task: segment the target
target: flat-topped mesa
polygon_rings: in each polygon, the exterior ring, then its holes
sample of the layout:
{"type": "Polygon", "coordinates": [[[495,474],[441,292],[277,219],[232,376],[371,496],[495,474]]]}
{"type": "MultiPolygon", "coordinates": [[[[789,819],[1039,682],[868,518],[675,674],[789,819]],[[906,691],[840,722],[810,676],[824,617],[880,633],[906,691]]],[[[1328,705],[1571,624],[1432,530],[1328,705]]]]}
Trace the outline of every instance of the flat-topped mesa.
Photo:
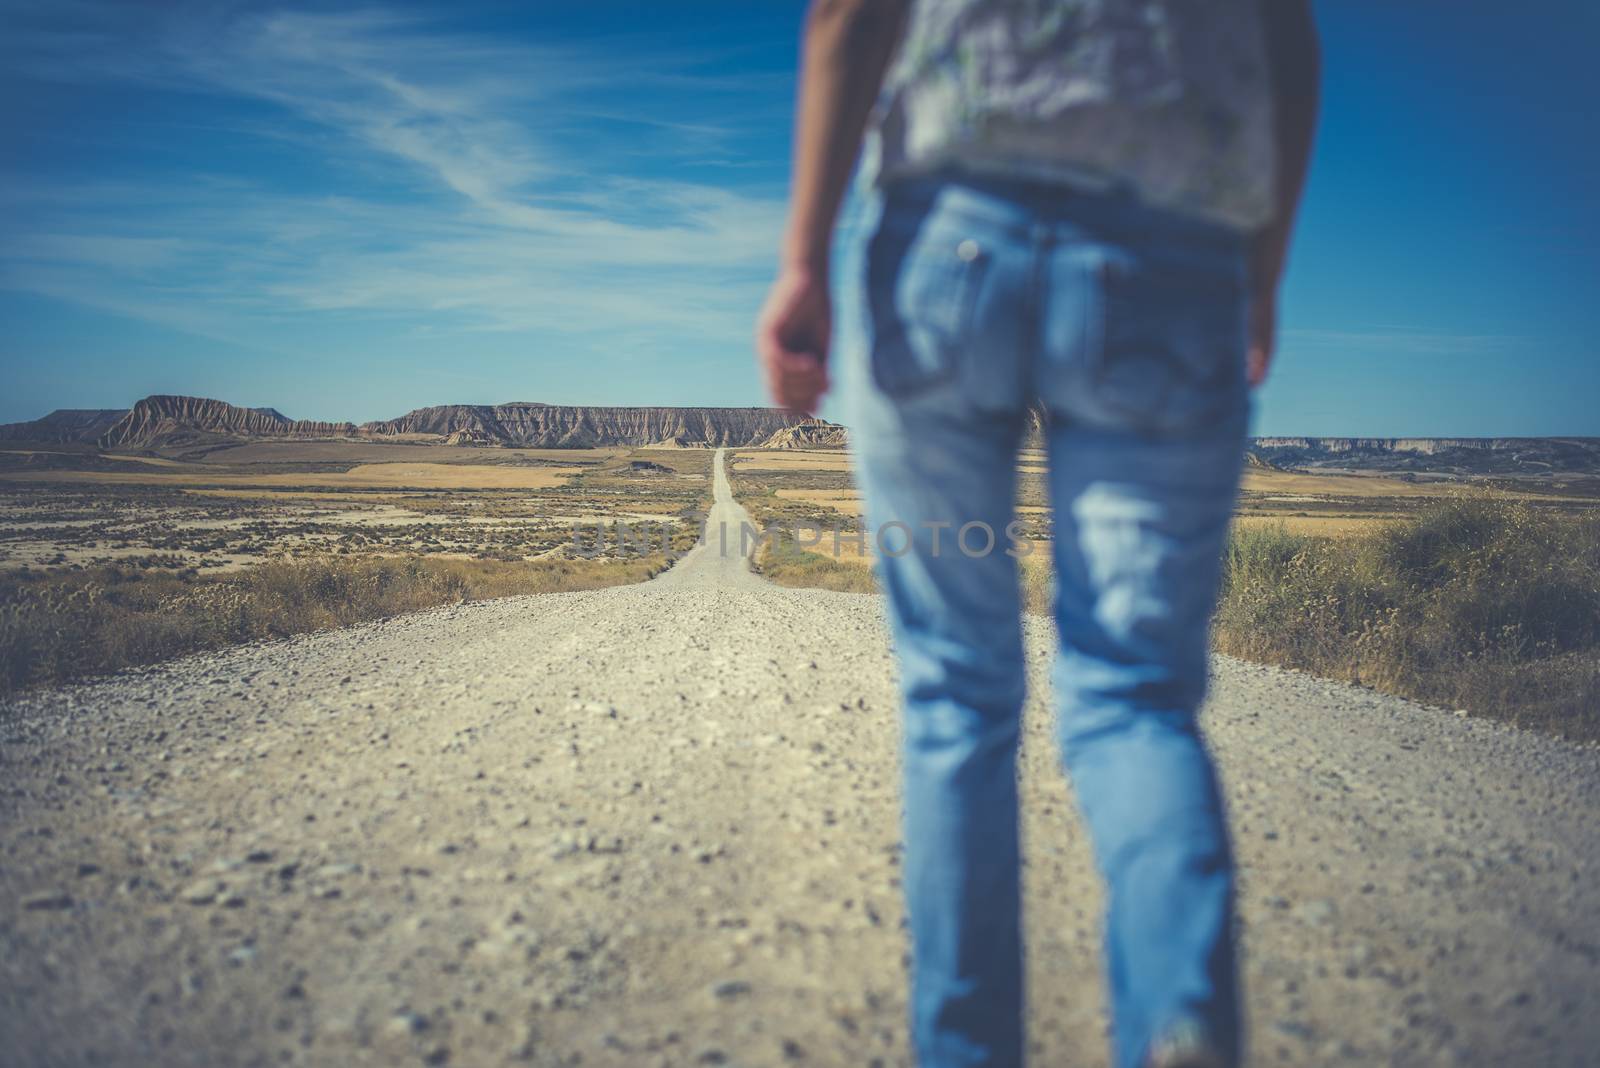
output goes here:
{"type": "Polygon", "coordinates": [[[803,415],[770,408],[718,408],[577,406],[519,403],[498,405],[450,405],[421,408],[397,419],[364,424],[359,432],[375,438],[444,438],[513,446],[545,448],[667,444],[690,447],[757,446],[782,429],[807,421],[803,415]]]}
{"type": "Polygon", "coordinates": [[[99,436],[98,445],[107,449],[211,442],[215,440],[277,438],[306,439],[352,437],[358,430],[353,424],[288,419],[274,409],[243,408],[213,399],[170,395],[154,395],[140,400],[119,420],[99,436]]]}
{"type": "Polygon", "coordinates": [[[686,447],[757,447],[787,428],[811,422],[821,437],[843,429],[778,408],[566,406],[527,402],[496,405],[444,405],[418,409],[398,418],[360,424],[289,419],[273,408],[245,408],[206,398],[158,395],[142,399],[126,412],[56,413],[46,419],[0,428],[0,437],[35,440],[41,434],[69,435],[62,440],[94,442],[104,449],[150,448],[275,439],[333,439],[440,443],[456,445],[558,448],[572,447],[670,445],[686,447]]]}

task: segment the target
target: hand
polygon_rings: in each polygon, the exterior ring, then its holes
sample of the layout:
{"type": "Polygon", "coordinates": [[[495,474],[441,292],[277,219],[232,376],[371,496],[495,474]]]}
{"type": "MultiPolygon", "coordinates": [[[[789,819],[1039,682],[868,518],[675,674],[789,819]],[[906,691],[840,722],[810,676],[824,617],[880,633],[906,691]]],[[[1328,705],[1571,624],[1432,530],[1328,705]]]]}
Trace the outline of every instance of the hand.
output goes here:
{"type": "Polygon", "coordinates": [[[1249,339],[1247,357],[1247,379],[1250,387],[1259,387],[1266,379],[1276,349],[1277,286],[1274,284],[1259,286],[1250,303],[1249,339]]]}
{"type": "Polygon", "coordinates": [[[773,286],[757,322],[755,341],[759,363],[762,367],[770,396],[778,406],[813,415],[829,385],[826,367],[831,336],[831,303],[826,275],[800,267],[785,267],[773,286]]]}

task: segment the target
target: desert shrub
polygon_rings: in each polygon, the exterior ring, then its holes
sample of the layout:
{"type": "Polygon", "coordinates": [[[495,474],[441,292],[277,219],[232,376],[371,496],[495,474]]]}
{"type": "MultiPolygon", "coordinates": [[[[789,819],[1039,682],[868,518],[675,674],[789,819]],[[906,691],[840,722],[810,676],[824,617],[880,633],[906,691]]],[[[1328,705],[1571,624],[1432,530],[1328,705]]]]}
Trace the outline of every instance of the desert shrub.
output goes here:
{"type": "MultiPolygon", "coordinates": [[[[1334,538],[1290,533],[1282,526],[1236,526],[1226,551],[1222,589],[1213,635],[1215,648],[1230,655],[1289,667],[1576,738],[1600,739],[1600,515],[1569,514],[1514,499],[1465,496],[1428,504],[1411,520],[1375,524],[1370,532],[1334,538]]],[[[777,584],[869,593],[876,588],[869,567],[808,550],[780,534],[758,555],[758,570],[777,584]]],[[[1043,554],[1021,560],[1022,604],[1033,613],[1050,611],[1051,570],[1043,554]]],[[[756,494],[745,498],[757,515],[786,517],[781,506],[756,494]]]]}
{"type": "Polygon", "coordinates": [[[1580,737],[1600,737],[1600,516],[1567,516],[1517,501],[1467,497],[1428,505],[1413,522],[1387,524],[1370,534],[1339,538],[1294,535],[1273,526],[1237,529],[1229,546],[1214,636],[1219,650],[1248,658],[1278,663],[1428,701],[1580,737]]]}
{"type": "Polygon", "coordinates": [[[194,571],[161,572],[114,566],[71,571],[0,571],[0,692],[110,671],[246,641],[283,637],[450,603],[515,595],[595,588],[647,579],[666,565],[660,553],[651,556],[607,561],[554,559],[531,562],[335,556],[273,560],[235,574],[203,576],[194,571]]]}
{"type": "Polygon", "coordinates": [[[790,530],[775,527],[758,554],[753,568],[773,583],[784,586],[826,589],[841,592],[876,592],[877,588],[871,568],[861,562],[840,560],[827,553],[810,551],[799,544],[790,530]]]}

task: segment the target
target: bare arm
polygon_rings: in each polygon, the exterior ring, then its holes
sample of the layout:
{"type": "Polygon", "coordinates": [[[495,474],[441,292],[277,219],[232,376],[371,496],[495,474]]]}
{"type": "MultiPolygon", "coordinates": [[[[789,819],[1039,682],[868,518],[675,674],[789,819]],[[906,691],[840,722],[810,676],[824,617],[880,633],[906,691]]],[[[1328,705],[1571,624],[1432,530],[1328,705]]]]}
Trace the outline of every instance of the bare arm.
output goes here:
{"type": "Polygon", "coordinates": [[[907,7],[907,0],[814,0],[806,19],[801,78],[794,142],[790,211],[783,252],[784,263],[826,272],[835,218],[857,158],[868,115],[876,99],[907,7]]]}
{"type": "Polygon", "coordinates": [[[1248,369],[1251,383],[1259,385],[1265,378],[1275,350],[1277,295],[1287,258],[1287,251],[1308,170],[1318,109],[1321,67],[1320,46],[1309,0],[1262,0],[1263,24],[1273,98],[1276,153],[1276,206],[1273,220],[1255,237],[1252,268],[1254,290],[1252,334],[1248,369]]]}
{"type": "Polygon", "coordinates": [[[831,331],[828,270],[835,219],[860,150],[862,136],[907,11],[909,0],[813,0],[805,22],[800,89],[794,139],[790,208],[777,279],[757,326],[757,350],[774,401],[783,407],[812,412],[827,386],[826,364],[831,331]]]}

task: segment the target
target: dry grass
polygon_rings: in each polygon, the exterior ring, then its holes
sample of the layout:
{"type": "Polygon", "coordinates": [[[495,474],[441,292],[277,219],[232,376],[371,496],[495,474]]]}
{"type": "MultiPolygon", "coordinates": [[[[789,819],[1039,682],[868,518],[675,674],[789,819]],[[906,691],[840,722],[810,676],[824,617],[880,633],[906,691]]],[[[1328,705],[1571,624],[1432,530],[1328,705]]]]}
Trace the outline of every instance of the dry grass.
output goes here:
{"type": "Polygon", "coordinates": [[[1579,738],[1600,738],[1600,515],[1565,516],[1521,502],[1487,498],[1455,498],[1425,507],[1413,522],[1377,526],[1368,534],[1333,538],[1313,537],[1271,527],[1236,528],[1228,553],[1224,591],[1216,620],[1215,641],[1221,651],[1251,659],[1282,664],[1417,699],[1579,738]]]}
{"type": "Polygon", "coordinates": [[[1382,524],[1387,521],[1406,520],[1407,516],[1385,513],[1358,515],[1307,512],[1288,514],[1236,514],[1233,519],[1233,529],[1237,531],[1267,527],[1286,530],[1292,534],[1338,537],[1373,533],[1382,524]]]}
{"type": "Polygon", "coordinates": [[[840,592],[877,593],[877,585],[871,568],[858,558],[846,559],[801,548],[788,533],[779,533],[766,542],[755,564],[755,570],[769,580],[781,586],[826,589],[840,592]]]}
{"type": "Polygon", "coordinates": [[[1252,467],[1245,469],[1242,486],[1246,492],[1268,495],[1290,495],[1308,499],[1328,497],[1399,497],[1454,496],[1461,492],[1459,483],[1444,481],[1415,481],[1390,477],[1319,472],[1315,473],[1252,467]]]}
{"type": "MultiPolygon", "coordinates": [[[[331,441],[256,441],[211,449],[203,454],[202,463],[227,465],[248,464],[361,463],[412,462],[460,463],[471,465],[531,461],[562,465],[596,465],[630,451],[620,447],[581,449],[490,448],[414,443],[331,441]]],[[[116,459],[137,459],[127,455],[116,455],[116,459]]]]}
{"type": "Polygon", "coordinates": [[[663,554],[620,560],[510,562],[429,558],[326,558],[270,561],[243,572],[218,577],[116,566],[77,571],[0,573],[0,692],[116,670],[237,643],[314,631],[450,603],[515,595],[586,589],[642,581],[666,566],[663,554]]]}
{"type": "Polygon", "coordinates": [[[694,536],[684,514],[709,502],[711,450],[477,450],[417,445],[283,442],[214,450],[214,460],[131,464],[109,471],[104,456],[62,454],[74,465],[12,469],[0,492],[0,690],[61,680],[235,643],[314,630],[466,599],[589,588],[643,580],[666,565],[660,539],[669,530],[677,552],[694,536]],[[599,559],[575,559],[579,520],[585,548],[594,543],[596,523],[609,531],[599,559]],[[637,538],[624,548],[612,524],[628,520],[637,538]],[[639,545],[647,529],[655,538],[649,547],[639,545]]]}
{"type": "Polygon", "coordinates": [[[94,470],[48,471],[17,470],[0,472],[0,478],[21,482],[88,483],[174,487],[218,487],[271,488],[275,487],[349,489],[391,489],[404,488],[466,490],[489,489],[540,489],[558,486],[577,473],[576,469],[540,466],[483,465],[401,462],[358,464],[343,472],[315,471],[308,472],[247,474],[225,473],[196,464],[181,471],[110,471],[94,470]]]}
{"type": "Polygon", "coordinates": [[[815,505],[848,515],[859,516],[864,508],[860,492],[854,489],[840,490],[824,490],[785,488],[775,489],[775,495],[782,499],[793,500],[815,505]]]}
{"type": "Polygon", "coordinates": [[[849,471],[849,454],[843,450],[742,450],[729,457],[744,472],[849,471]]]}
{"type": "MultiPolygon", "coordinates": [[[[342,475],[339,485],[447,489],[540,489],[561,485],[575,473],[572,469],[546,466],[509,466],[398,462],[356,465],[342,475]]],[[[291,475],[284,478],[302,477],[291,475]]]]}
{"type": "Polygon", "coordinates": [[[772,483],[775,474],[782,478],[823,470],[848,471],[847,458],[841,453],[767,451],[739,454],[728,472],[733,491],[758,526],[773,531],[761,544],[752,568],[773,583],[790,587],[827,589],[842,592],[875,592],[877,588],[870,565],[855,550],[849,533],[859,526],[857,518],[833,508],[834,500],[844,503],[856,491],[843,489],[776,488],[772,483]],[[833,530],[842,532],[839,555],[833,552],[833,530]],[[808,542],[802,546],[792,534],[798,526],[808,542]],[[822,540],[813,546],[823,551],[811,551],[811,537],[818,531],[822,540]]]}
{"type": "MultiPolygon", "coordinates": [[[[815,548],[804,548],[786,534],[775,534],[758,558],[755,569],[770,581],[788,587],[829,589],[842,592],[879,593],[871,556],[858,553],[849,539],[842,541],[840,553],[832,551],[831,536],[815,548]]],[[[1052,582],[1048,543],[1035,543],[1033,553],[1018,560],[1020,589],[1024,611],[1036,614],[1050,613],[1052,582]]]]}
{"type": "MultiPolygon", "coordinates": [[[[1543,493],[1463,492],[1462,486],[1366,477],[1269,472],[1246,479],[1248,486],[1292,497],[1294,512],[1236,517],[1214,635],[1219,652],[1286,666],[1579,739],[1600,739],[1600,512],[1561,497],[1556,508],[1543,493]]],[[[793,486],[806,467],[797,461],[782,472],[741,463],[737,490],[759,523],[854,520],[854,494],[793,486]]],[[[761,554],[757,568],[777,584],[865,592],[876,590],[866,557],[834,554],[826,543],[811,550],[781,535],[761,554]]],[[[1046,542],[1037,542],[1035,553],[1020,561],[1023,602],[1029,612],[1049,613],[1052,583],[1046,542]]]]}

